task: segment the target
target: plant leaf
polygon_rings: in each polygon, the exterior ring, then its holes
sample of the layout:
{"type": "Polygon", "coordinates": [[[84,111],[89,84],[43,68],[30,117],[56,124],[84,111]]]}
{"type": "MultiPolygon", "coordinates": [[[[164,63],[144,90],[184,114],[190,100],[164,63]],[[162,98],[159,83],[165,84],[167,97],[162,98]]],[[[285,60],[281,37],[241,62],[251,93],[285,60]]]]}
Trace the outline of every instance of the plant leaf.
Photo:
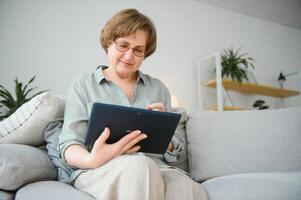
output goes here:
{"type": "Polygon", "coordinates": [[[34,75],[24,87],[23,91],[22,91],[24,94],[29,84],[33,82],[35,78],[35,77],[34,75]]]}
{"type": "Polygon", "coordinates": [[[30,92],[31,92],[38,87],[28,88],[31,83],[35,80],[35,76],[33,76],[23,88],[23,86],[22,82],[21,82],[16,78],[14,82],[15,82],[15,90],[16,100],[15,100],[10,92],[1,85],[0,86],[0,109],[1,107],[0,114],[0,120],[2,120],[9,116],[13,113],[22,105],[33,98],[33,97],[50,90],[44,90],[36,93],[29,98],[26,96],[28,96],[30,92]]]}

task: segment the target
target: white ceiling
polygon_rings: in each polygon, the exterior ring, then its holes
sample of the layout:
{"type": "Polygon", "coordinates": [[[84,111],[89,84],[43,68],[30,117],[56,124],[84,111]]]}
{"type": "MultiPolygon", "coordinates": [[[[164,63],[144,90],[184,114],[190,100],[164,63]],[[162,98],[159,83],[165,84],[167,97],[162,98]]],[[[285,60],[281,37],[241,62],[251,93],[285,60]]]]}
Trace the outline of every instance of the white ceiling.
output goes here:
{"type": "Polygon", "coordinates": [[[289,27],[301,30],[301,0],[196,0],[204,3],[214,6],[226,9],[240,13],[246,15],[258,18],[269,21],[289,27]]]}

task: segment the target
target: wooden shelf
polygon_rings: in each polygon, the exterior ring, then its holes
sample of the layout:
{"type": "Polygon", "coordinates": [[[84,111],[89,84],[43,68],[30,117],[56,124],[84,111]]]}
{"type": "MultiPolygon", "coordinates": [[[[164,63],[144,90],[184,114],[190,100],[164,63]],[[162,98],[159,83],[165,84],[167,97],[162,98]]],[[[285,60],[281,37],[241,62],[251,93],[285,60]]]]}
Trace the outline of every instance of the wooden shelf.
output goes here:
{"type": "MultiPolygon", "coordinates": [[[[237,110],[235,111],[243,110],[247,110],[239,107],[229,106],[224,106],[223,109],[225,111],[232,111],[237,110]]],[[[212,106],[205,109],[206,110],[210,110],[214,111],[218,110],[216,105],[214,106],[212,106]]]]}
{"type": "MultiPolygon", "coordinates": [[[[295,96],[300,94],[300,92],[295,90],[283,89],[275,87],[268,86],[245,82],[239,83],[231,80],[225,79],[223,79],[222,82],[223,87],[227,90],[232,90],[237,91],[248,94],[255,94],[269,96],[282,98],[287,97],[295,96]]],[[[216,87],[216,80],[214,79],[206,82],[205,81],[205,86],[206,86],[214,88],[216,87]]]]}

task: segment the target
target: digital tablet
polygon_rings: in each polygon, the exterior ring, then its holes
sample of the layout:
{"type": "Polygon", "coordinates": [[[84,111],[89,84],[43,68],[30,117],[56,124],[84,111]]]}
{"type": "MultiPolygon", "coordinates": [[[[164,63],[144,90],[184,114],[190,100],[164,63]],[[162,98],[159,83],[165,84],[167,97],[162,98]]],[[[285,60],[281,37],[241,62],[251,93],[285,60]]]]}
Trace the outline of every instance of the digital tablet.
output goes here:
{"type": "Polygon", "coordinates": [[[110,144],[117,142],[124,136],[134,130],[139,130],[143,133],[147,134],[148,137],[138,143],[141,147],[139,152],[161,154],[165,153],[175,131],[181,116],[180,114],[176,113],[155,111],[138,108],[128,107],[116,105],[99,103],[93,103],[91,112],[85,141],[85,145],[90,149],[93,147],[94,143],[106,127],[110,128],[110,136],[106,142],[110,144]]]}

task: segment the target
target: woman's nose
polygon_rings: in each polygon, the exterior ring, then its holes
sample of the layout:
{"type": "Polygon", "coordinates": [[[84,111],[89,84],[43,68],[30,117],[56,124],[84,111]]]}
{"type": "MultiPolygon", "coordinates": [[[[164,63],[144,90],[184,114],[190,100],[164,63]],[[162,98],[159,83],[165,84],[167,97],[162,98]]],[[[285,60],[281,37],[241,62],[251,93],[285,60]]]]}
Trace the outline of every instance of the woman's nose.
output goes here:
{"type": "Polygon", "coordinates": [[[134,53],[132,48],[129,49],[129,50],[124,53],[124,57],[128,58],[129,59],[133,58],[134,57],[134,53]]]}

